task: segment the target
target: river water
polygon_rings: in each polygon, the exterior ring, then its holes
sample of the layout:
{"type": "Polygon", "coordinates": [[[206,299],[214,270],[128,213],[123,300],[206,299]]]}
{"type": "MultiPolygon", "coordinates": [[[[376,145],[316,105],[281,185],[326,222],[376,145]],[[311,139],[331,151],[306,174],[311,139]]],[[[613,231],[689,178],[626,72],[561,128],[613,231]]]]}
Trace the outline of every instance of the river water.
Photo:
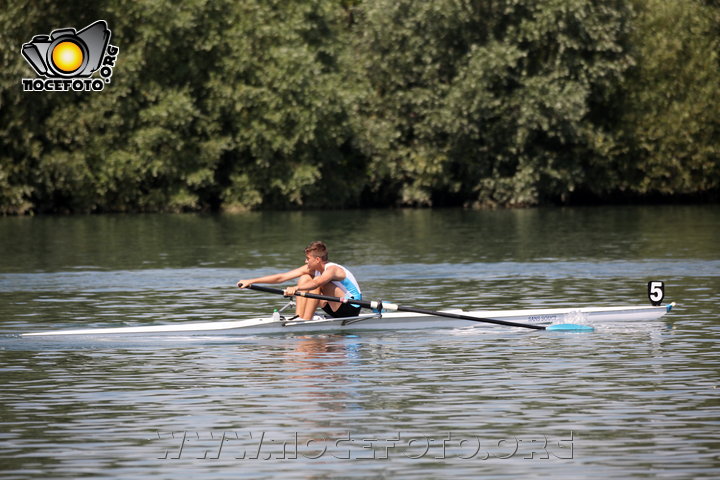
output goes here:
{"type": "Polygon", "coordinates": [[[333,479],[342,478],[717,478],[720,474],[720,242],[720,210],[715,206],[615,207],[489,211],[415,210],[249,213],[234,215],[157,215],[0,218],[0,470],[3,479],[58,478],[208,479],[231,478],[333,479]],[[597,325],[594,333],[535,332],[505,327],[361,332],[344,335],[298,335],[53,339],[21,338],[18,333],[48,329],[118,326],[237,319],[267,314],[282,303],[280,297],[235,289],[236,280],[301,266],[304,246],[315,238],[327,241],[332,259],[353,269],[366,297],[426,308],[512,308],[593,305],[646,305],[646,282],[659,279],[666,283],[666,301],[678,303],[670,314],[654,322],[597,325]]]}

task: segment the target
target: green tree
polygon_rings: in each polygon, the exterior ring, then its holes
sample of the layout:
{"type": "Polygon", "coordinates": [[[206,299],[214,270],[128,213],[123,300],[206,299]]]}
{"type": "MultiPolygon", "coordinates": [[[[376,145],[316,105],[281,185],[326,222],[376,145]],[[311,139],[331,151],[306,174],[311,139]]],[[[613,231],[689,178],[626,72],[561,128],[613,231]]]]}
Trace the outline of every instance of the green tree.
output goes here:
{"type": "MultiPolygon", "coordinates": [[[[60,5],[56,2],[39,1],[30,3],[22,2],[9,2],[0,15],[0,40],[3,46],[0,52],[0,213],[27,213],[36,209],[36,200],[47,194],[40,175],[41,164],[45,161],[48,149],[52,139],[46,127],[46,120],[57,110],[81,100],[79,95],[56,93],[41,94],[22,93],[21,78],[35,76],[20,54],[20,46],[35,35],[46,34],[59,26],[54,22],[65,22],[72,18],[72,25],[90,19],[87,23],[97,19],[95,8],[83,8],[78,5],[60,5]]],[[[82,179],[85,175],[83,166],[71,165],[60,167],[59,189],[52,194],[57,197],[62,196],[64,191],[86,184],[82,179]]]]}
{"type": "Polygon", "coordinates": [[[638,63],[627,80],[627,96],[620,130],[624,136],[624,150],[619,158],[617,188],[622,191],[643,195],[699,194],[717,192],[720,187],[720,59],[720,7],[717,3],[694,0],[675,2],[664,0],[633,0],[638,14],[633,33],[633,51],[638,63]]]}
{"type": "Polygon", "coordinates": [[[715,1],[601,0],[311,0],[216,0],[166,0],[63,2],[11,0],[0,16],[0,70],[0,213],[137,211],[414,205],[514,206],[571,200],[588,193],[602,200],[624,191],[630,195],[717,194],[720,189],[718,152],[720,96],[719,66],[720,8],[715,1]],[[20,54],[20,46],[34,36],[67,26],[82,27],[102,18],[108,21],[120,53],[111,82],[102,93],[22,92],[20,78],[35,76],[20,54]]]}
{"type": "Polygon", "coordinates": [[[373,189],[396,194],[395,201],[402,204],[431,205],[435,199],[462,200],[469,204],[532,205],[547,199],[565,198],[587,179],[585,169],[600,152],[596,147],[601,138],[612,137],[603,115],[630,61],[623,48],[628,13],[624,1],[559,0],[474,2],[459,0],[438,0],[415,2],[408,0],[380,0],[363,3],[354,51],[361,52],[359,69],[366,74],[366,92],[356,124],[356,134],[361,150],[370,158],[373,189]]]}
{"type": "Polygon", "coordinates": [[[344,13],[335,2],[322,2],[249,1],[236,8],[223,34],[227,40],[225,53],[211,75],[207,86],[205,106],[219,129],[227,134],[229,148],[216,176],[222,202],[229,209],[261,206],[345,206],[357,201],[362,185],[363,160],[353,152],[347,118],[347,103],[343,94],[343,80],[337,61],[338,52],[343,46],[342,28],[344,13]]]}
{"type": "Polygon", "coordinates": [[[84,9],[80,2],[38,2],[31,8],[2,15],[4,43],[17,46],[34,36],[62,26],[81,27],[98,19],[107,19],[120,52],[112,83],[100,94],[76,93],[22,93],[18,80],[31,72],[17,51],[2,53],[1,60],[6,67],[2,81],[2,163],[0,167],[0,198],[4,212],[49,211],[174,211],[221,207],[248,208],[260,206],[345,205],[356,199],[363,184],[356,181],[363,165],[351,148],[339,73],[334,56],[343,43],[337,39],[346,12],[331,1],[304,2],[226,1],[193,0],[179,3],[170,0],[99,2],[91,9],[84,9]]]}

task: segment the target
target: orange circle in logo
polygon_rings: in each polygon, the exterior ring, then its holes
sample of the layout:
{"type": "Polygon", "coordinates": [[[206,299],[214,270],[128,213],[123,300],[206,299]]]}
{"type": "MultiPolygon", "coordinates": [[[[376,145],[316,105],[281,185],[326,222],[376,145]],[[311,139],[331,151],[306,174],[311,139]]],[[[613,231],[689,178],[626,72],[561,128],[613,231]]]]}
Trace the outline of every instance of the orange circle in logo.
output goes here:
{"type": "Polygon", "coordinates": [[[64,41],[55,46],[52,53],[52,60],[55,66],[64,72],[70,73],[80,68],[83,62],[83,54],[79,46],[73,42],[68,41],[64,41]]]}

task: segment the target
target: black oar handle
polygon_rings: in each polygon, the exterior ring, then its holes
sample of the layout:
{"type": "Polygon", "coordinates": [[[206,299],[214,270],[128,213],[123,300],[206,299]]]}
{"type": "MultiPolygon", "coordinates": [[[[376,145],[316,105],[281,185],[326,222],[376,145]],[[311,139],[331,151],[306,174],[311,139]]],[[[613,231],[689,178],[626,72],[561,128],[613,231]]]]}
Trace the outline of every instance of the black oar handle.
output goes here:
{"type": "MultiPolygon", "coordinates": [[[[261,291],[269,293],[284,295],[284,290],[252,284],[244,288],[248,288],[254,290],[261,291]]],[[[239,288],[243,288],[243,284],[238,284],[239,288]]]]}
{"type": "MultiPolygon", "coordinates": [[[[298,291],[293,295],[333,302],[349,303],[363,307],[381,310],[385,307],[389,310],[423,314],[471,321],[540,330],[545,330],[546,326],[520,323],[495,319],[477,317],[449,312],[441,312],[409,307],[403,307],[390,303],[383,305],[382,301],[371,302],[360,300],[334,297],[309,293],[301,291],[298,291]]],[[[285,296],[284,290],[257,285],[251,285],[246,288],[258,291],[282,295],[285,296]]]]}

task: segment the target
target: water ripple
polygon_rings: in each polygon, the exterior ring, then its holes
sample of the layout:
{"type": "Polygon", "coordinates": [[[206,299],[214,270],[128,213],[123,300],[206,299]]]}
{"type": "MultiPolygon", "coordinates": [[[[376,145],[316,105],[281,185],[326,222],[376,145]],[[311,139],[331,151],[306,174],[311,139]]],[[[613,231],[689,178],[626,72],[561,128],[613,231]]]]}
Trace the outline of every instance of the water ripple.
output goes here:
{"type": "MultiPolygon", "coordinates": [[[[361,265],[353,267],[353,271],[366,282],[399,280],[428,279],[504,280],[529,277],[551,279],[580,278],[638,278],[655,277],[661,271],[664,278],[681,277],[720,277],[720,261],[696,260],[662,260],[582,262],[551,260],[545,261],[448,264],[421,264],[407,263],[392,265],[361,265]]],[[[161,291],[193,290],[211,292],[217,289],[231,286],[242,277],[260,276],[267,273],[266,269],[187,268],[181,269],[97,271],[99,270],[0,274],[0,292],[53,291],[69,287],[74,291],[91,292],[132,292],[148,290],[161,291]]]]}

